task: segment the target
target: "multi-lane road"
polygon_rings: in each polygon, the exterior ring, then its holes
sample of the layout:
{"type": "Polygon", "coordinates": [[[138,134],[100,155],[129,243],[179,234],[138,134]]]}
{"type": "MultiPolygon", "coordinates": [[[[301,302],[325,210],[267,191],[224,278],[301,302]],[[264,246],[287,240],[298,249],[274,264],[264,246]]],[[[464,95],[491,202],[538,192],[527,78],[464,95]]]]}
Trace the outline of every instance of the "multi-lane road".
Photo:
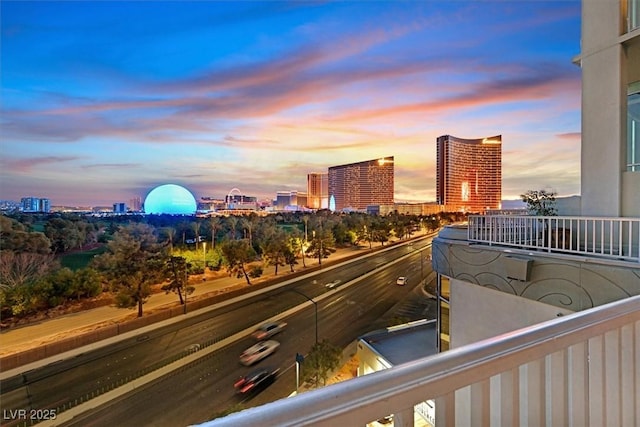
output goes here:
{"type": "Polygon", "coordinates": [[[295,388],[294,361],[295,353],[307,353],[315,341],[316,328],[319,339],[325,339],[342,348],[364,333],[386,325],[379,319],[411,291],[431,270],[426,258],[430,240],[423,239],[412,244],[401,246],[333,268],[324,270],[313,276],[289,282],[278,289],[211,311],[199,317],[131,339],[105,349],[96,351],[4,381],[2,385],[2,399],[17,408],[50,408],[63,404],[121,379],[137,375],[140,371],[175,357],[187,349],[218,341],[259,324],[265,320],[303,304],[304,308],[286,318],[287,329],[275,337],[281,344],[277,352],[260,363],[280,369],[280,375],[273,385],[253,399],[243,401],[234,393],[233,382],[251,369],[238,363],[238,355],[254,342],[249,336],[213,352],[194,363],[127,395],[124,400],[74,419],[73,425],[132,425],[177,426],[198,423],[212,418],[217,414],[239,405],[246,407],[287,396],[295,388]],[[405,287],[394,284],[398,276],[408,276],[409,283],[405,287]],[[325,284],[338,279],[342,282],[336,289],[327,289],[325,284]]]}

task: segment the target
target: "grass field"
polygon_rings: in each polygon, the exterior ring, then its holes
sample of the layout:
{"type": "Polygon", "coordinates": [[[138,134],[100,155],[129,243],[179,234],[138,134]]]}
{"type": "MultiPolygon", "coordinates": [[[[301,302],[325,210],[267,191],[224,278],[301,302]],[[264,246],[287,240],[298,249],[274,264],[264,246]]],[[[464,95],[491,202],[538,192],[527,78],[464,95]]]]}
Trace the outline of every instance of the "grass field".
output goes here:
{"type": "Polygon", "coordinates": [[[97,255],[101,254],[105,252],[106,248],[104,245],[99,247],[88,251],[79,252],[63,255],[60,260],[62,266],[70,269],[74,271],[80,269],[87,267],[92,258],[97,255]]]}

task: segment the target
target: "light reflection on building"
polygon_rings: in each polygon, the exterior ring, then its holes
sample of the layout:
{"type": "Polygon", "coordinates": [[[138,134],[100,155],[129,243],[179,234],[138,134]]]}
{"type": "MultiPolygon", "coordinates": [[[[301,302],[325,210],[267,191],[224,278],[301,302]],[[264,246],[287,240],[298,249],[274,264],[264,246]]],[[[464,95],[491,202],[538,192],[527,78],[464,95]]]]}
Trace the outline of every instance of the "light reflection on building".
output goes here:
{"type": "Polygon", "coordinates": [[[364,211],[369,206],[375,205],[390,204],[394,203],[394,156],[343,165],[330,167],[328,171],[328,184],[330,204],[330,208],[337,211],[350,210],[364,211]]]}
{"type": "Polygon", "coordinates": [[[437,176],[436,180],[437,204],[446,205],[449,209],[470,212],[484,212],[490,209],[499,209],[501,202],[501,135],[486,138],[474,139],[463,139],[448,135],[437,137],[437,176]]]}

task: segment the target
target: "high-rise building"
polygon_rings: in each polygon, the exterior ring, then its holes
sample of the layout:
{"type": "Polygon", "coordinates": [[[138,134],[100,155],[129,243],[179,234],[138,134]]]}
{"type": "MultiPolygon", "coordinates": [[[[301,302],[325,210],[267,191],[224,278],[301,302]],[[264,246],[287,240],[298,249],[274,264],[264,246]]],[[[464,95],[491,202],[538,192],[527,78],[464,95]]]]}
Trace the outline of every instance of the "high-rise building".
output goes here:
{"type": "Polygon", "coordinates": [[[590,29],[582,34],[581,54],[574,60],[582,69],[581,183],[581,214],[585,216],[630,217],[640,217],[640,0],[635,0],[583,2],[582,26],[590,29]]]}
{"type": "Polygon", "coordinates": [[[291,191],[278,191],[276,195],[276,199],[273,205],[276,210],[280,211],[289,210],[298,210],[307,206],[307,193],[303,192],[291,191]]]}
{"type": "Polygon", "coordinates": [[[141,212],[142,210],[142,204],[141,197],[135,197],[129,200],[129,202],[130,210],[134,212],[141,212]]]}
{"type": "Polygon", "coordinates": [[[448,135],[437,137],[437,171],[436,180],[437,202],[448,210],[471,212],[484,212],[490,209],[499,209],[501,202],[501,160],[502,146],[501,135],[479,139],[463,139],[448,135]]]}
{"type": "Polygon", "coordinates": [[[126,203],[123,202],[113,203],[113,212],[117,214],[122,214],[127,213],[127,207],[126,203]]]}
{"type": "Polygon", "coordinates": [[[307,207],[311,209],[328,209],[328,173],[311,173],[307,175],[307,187],[308,201],[307,207]]]}
{"type": "Polygon", "coordinates": [[[50,204],[50,200],[46,198],[28,197],[23,197],[20,204],[23,212],[42,212],[46,213],[50,212],[51,208],[50,204]]]}
{"type": "Polygon", "coordinates": [[[392,204],[394,200],[394,156],[337,166],[329,167],[328,174],[329,209],[338,211],[347,210],[366,210],[368,206],[387,204],[392,204]]]}

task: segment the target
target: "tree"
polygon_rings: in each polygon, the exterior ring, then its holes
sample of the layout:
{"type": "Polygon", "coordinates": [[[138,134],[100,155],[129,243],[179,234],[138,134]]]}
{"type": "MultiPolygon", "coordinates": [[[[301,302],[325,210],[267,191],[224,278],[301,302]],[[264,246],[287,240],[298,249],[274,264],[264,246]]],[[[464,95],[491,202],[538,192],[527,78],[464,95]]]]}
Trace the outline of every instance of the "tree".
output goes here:
{"type": "Polygon", "coordinates": [[[263,258],[268,266],[275,266],[275,275],[278,275],[278,267],[286,265],[286,253],[288,249],[286,237],[283,231],[279,229],[269,237],[261,247],[263,254],[263,258]]]}
{"type": "Polygon", "coordinates": [[[16,315],[26,314],[36,309],[38,300],[36,285],[45,276],[55,270],[58,264],[52,255],[32,253],[15,253],[4,249],[0,254],[0,311],[16,315]]]}
{"type": "Polygon", "coordinates": [[[84,241],[78,228],[74,222],[61,218],[52,218],[45,224],[45,234],[50,239],[54,253],[60,253],[68,251],[69,249],[81,246],[84,241]]]}
{"type": "Polygon", "coordinates": [[[371,225],[373,229],[371,232],[372,240],[380,242],[383,247],[385,242],[389,241],[391,234],[391,227],[385,219],[380,219],[371,225]]]}
{"type": "Polygon", "coordinates": [[[248,237],[249,243],[249,245],[253,247],[253,232],[255,220],[253,216],[247,216],[249,217],[242,218],[240,221],[240,226],[244,229],[242,230],[248,231],[248,236],[247,236],[245,231],[244,239],[248,237]]]}
{"type": "Polygon", "coordinates": [[[107,246],[108,252],[95,258],[95,265],[116,293],[116,302],[118,307],[127,308],[138,307],[138,317],[143,316],[143,305],[151,294],[151,285],[163,282],[166,278],[167,271],[164,267],[167,256],[164,246],[158,242],[153,228],[145,224],[133,224],[121,228],[107,246]]]}
{"type": "Polygon", "coordinates": [[[212,248],[215,249],[216,247],[216,236],[217,232],[221,227],[220,221],[219,217],[213,216],[209,218],[209,224],[211,229],[212,243],[212,248]]]}
{"type": "Polygon", "coordinates": [[[226,218],[226,222],[227,226],[229,229],[229,236],[231,240],[236,240],[236,227],[238,223],[238,218],[234,216],[230,216],[226,218]]]}
{"type": "Polygon", "coordinates": [[[11,288],[32,284],[41,277],[53,271],[59,265],[53,255],[48,254],[28,253],[17,253],[4,250],[0,252],[0,282],[4,287],[11,288]]]}
{"type": "Polygon", "coordinates": [[[51,242],[42,232],[31,232],[16,230],[11,230],[6,233],[3,232],[1,237],[1,244],[2,250],[8,250],[17,253],[21,253],[25,252],[30,253],[36,253],[45,255],[51,253],[51,242]]]}
{"type": "Polygon", "coordinates": [[[335,251],[335,241],[331,232],[326,230],[321,229],[313,232],[312,238],[309,246],[306,252],[312,257],[317,258],[320,266],[323,258],[326,258],[335,251]]]}
{"type": "Polygon", "coordinates": [[[200,233],[201,224],[197,219],[192,225],[193,229],[195,233],[195,246],[196,252],[198,249],[198,245],[200,241],[200,237],[199,233],[200,233]]]}
{"type": "MultiPolygon", "coordinates": [[[[305,251],[305,244],[303,239],[299,235],[293,234],[295,235],[289,237],[289,247],[290,251],[293,255],[296,259],[299,253],[302,258],[303,263],[303,267],[306,268],[305,251]]],[[[297,260],[296,262],[293,264],[297,264],[297,260]]],[[[291,265],[290,263],[287,264],[291,265]]]]}
{"type": "Polygon", "coordinates": [[[255,250],[250,246],[247,240],[244,239],[240,240],[229,240],[222,244],[222,251],[225,261],[227,271],[230,276],[234,275],[238,278],[245,277],[248,285],[252,285],[251,284],[247,269],[247,264],[254,260],[256,256],[255,250]]]}
{"type": "Polygon", "coordinates": [[[167,243],[169,247],[169,253],[173,253],[173,243],[175,239],[176,233],[176,229],[172,227],[165,227],[161,229],[161,231],[167,238],[167,243]]]}
{"type": "Polygon", "coordinates": [[[294,273],[294,265],[298,264],[297,259],[296,252],[290,247],[286,247],[284,254],[286,264],[290,266],[290,271],[294,273]]]}
{"type": "Polygon", "coordinates": [[[303,365],[303,380],[309,382],[317,388],[320,383],[322,379],[322,385],[326,385],[326,381],[330,373],[338,367],[340,362],[342,353],[341,349],[335,346],[325,339],[320,342],[315,343],[304,360],[303,365]]]}
{"type": "Polygon", "coordinates": [[[97,296],[102,291],[100,274],[95,269],[91,268],[84,268],[75,271],[70,288],[66,290],[66,297],[78,299],[97,296]]]}
{"type": "Polygon", "coordinates": [[[186,296],[192,293],[196,289],[193,287],[188,287],[188,270],[191,266],[184,257],[178,256],[171,256],[167,261],[165,267],[167,270],[166,274],[169,278],[169,283],[162,286],[162,288],[166,293],[173,292],[177,294],[181,305],[185,304],[186,296]]]}
{"type": "Polygon", "coordinates": [[[553,216],[557,215],[556,202],[555,198],[556,194],[554,191],[548,192],[544,190],[530,190],[520,196],[523,202],[527,203],[527,208],[530,213],[537,216],[553,216]]]}

